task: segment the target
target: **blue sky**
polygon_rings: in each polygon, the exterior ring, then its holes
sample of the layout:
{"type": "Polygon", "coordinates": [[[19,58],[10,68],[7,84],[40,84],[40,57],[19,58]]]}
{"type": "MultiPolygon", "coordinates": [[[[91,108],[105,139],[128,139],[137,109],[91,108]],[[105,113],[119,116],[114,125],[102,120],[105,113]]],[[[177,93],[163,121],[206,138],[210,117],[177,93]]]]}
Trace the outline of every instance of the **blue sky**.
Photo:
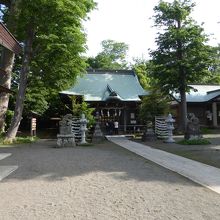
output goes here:
{"type": "MultiPolygon", "coordinates": [[[[153,26],[153,22],[150,18],[153,14],[153,7],[158,4],[158,0],[95,0],[98,4],[97,9],[93,11],[89,14],[90,20],[85,22],[84,26],[87,34],[87,45],[88,47],[87,56],[95,56],[101,49],[100,44],[102,40],[111,39],[120,42],[124,42],[129,45],[128,59],[130,60],[134,57],[140,57],[148,58],[148,49],[154,49],[155,45],[154,42],[157,30],[151,26],[153,26]]],[[[220,19],[220,0],[193,0],[196,4],[192,17],[200,24],[204,22],[205,33],[211,34],[209,44],[214,46],[220,43],[220,19]]]]}

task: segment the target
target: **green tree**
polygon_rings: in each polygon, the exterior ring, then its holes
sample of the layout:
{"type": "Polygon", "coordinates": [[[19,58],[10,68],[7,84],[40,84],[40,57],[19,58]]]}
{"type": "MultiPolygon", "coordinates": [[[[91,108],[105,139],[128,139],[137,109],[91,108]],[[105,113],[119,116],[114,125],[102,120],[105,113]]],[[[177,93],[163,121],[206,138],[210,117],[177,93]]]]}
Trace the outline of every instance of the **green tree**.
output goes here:
{"type": "Polygon", "coordinates": [[[139,111],[139,116],[142,121],[146,123],[149,121],[153,123],[154,125],[154,120],[155,116],[159,116],[164,115],[168,113],[170,109],[169,106],[169,101],[170,101],[168,97],[163,95],[159,90],[152,90],[149,95],[143,98],[142,103],[140,106],[139,111]]]}
{"type": "Polygon", "coordinates": [[[98,69],[108,69],[112,70],[123,69],[127,69],[128,67],[128,65],[126,59],[128,48],[129,48],[128,45],[122,42],[118,42],[111,40],[104,40],[101,42],[102,50],[96,57],[92,57],[88,58],[87,62],[89,66],[89,68],[98,69]]]}
{"type": "Polygon", "coordinates": [[[212,62],[209,68],[210,74],[206,74],[208,75],[204,77],[200,83],[215,84],[220,84],[220,45],[216,46],[218,47],[211,47],[211,56],[212,62]]]}
{"type": "Polygon", "coordinates": [[[187,110],[186,97],[186,93],[188,89],[188,84],[193,82],[197,79],[203,78],[206,74],[210,74],[208,68],[211,62],[210,55],[210,47],[205,44],[208,39],[204,33],[203,28],[194,21],[190,16],[191,13],[195,4],[188,0],[174,0],[171,4],[161,0],[158,5],[154,9],[155,13],[154,18],[155,22],[155,26],[161,28],[161,30],[156,39],[157,49],[151,52],[153,67],[153,76],[162,90],[168,93],[173,92],[177,92],[180,94],[181,102],[181,127],[183,131],[185,131],[186,125],[187,110]]]}
{"type": "Polygon", "coordinates": [[[137,58],[137,59],[132,60],[134,61],[134,64],[131,66],[134,70],[137,75],[137,76],[142,87],[147,90],[151,88],[153,86],[153,82],[154,80],[151,75],[150,73],[151,71],[151,62],[147,60],[137,58]]]}
{"type": "Polygon", "coordinates": [[[24,44],[24,53],[21,66],[19,86],[14,114],[11,125],[6,135],[6,140],[12,140],[16,135],[22,116],[27,85],[29,89],[29,100],[35,96],[39,96],[47,98],[51,96],[57,95],[59,91],[73,83],[77,75],[83,72],[87,66],[81,55],[85,50],[85,35],[82,26],[82,20],[87,18],[87,13],[94,8],[95,4],[92,0],[34,0],[20,0],[17,10],[19,11],[17,18],[17,36],[24,44]],[[44,91],[36,93],[36,88],[40,89],[44,88],[44,91]]]}
{"type": "Polygon", "coordinates": [[[95,117],[94,119],[93,113],[95,110],[95,108],[90,108],[88,104],[89,103],[87,103],[83,100],[82,99],[80,103],[78,102],[77,101],[76,97],[72,96],[70,98],[72,102],[72,110],[71,110],[74,116],[80,118],[81,118],[82,113],[83,114],[85,114],[85,116],[88,121],[88,127],[93,126],[95,122],[95,117]]]}
{"type": "Polygon", "coordinates": [[[169,97],[161,92],[160,88],[158,88],[154,78],[152,78],[151,74],[153,66],[151,61],[146,60],[142,59],[134,59],[134,63],[132,67],[135,71],[138,77],[139,81],[141,85],[145,90],[149,92],[149,95],[145,97],[142,99],[142,103],[139,107],[139,117],[142,121],[146,123],[150,121],[154,124],[154,120],[155,116],[158,116],[163,115],[168,113],[169,109],[169,104],[170,100],[169,97]]]}

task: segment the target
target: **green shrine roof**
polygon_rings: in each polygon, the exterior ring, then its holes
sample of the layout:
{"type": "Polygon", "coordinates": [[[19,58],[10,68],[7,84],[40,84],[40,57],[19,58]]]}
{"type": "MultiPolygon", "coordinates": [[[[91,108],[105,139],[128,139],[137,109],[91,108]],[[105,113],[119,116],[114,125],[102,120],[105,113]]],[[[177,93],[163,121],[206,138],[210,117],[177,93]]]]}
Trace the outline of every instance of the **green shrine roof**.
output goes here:
{"type": "MultiPolygon", "coordinates": [[[[191,88],[189,92],[189,93],[186,94],[186,98],[187,102],[207,102],[220,96],[220,85],[189,85],[191,88]]],[[[174,93],[173,95],[175,99],[180,100],[180,96],[178,93],[174,93]]]]}
{"type": "Polygon", "coordinates": [[[110,99],[116,99],[122,101],[140,101],[140,96],[148,95],[148,92],[142,88],[134,71],[120,70],[116,71],[90,70],[84,76],[78,77],[76,82],[74,86],[67,90],[60,92],[60,94],[84,96],[84,101],[106,101],[110,99]]]}

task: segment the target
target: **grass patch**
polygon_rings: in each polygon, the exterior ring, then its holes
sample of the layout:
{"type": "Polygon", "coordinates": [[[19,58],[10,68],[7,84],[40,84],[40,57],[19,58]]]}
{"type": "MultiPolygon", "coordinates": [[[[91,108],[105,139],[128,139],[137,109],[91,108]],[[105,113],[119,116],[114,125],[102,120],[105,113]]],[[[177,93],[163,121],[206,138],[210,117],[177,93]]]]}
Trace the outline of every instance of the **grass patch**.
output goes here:
{"type": "Polygon", "coordinates": [[[201,129],[201,133],[204,134],[212,134],[213,133],[213,129],[208,128],[206,127],[202,127],[201,129]]]}
{"type": "Polygon", "coordinates": [[[179,141],[178,140],[177,144],[186,145],[207,145],[212,143],[208,140],[206,139],[198,139],[186,140],[184,139],[179,141]]]}
{"type": "Polygon", "coordinates": [[[87,147],[95,146],[91,143],[86,143],[84,144],[78,144],[78,146],[87,147]]]}
{"type": "Polygon", "coordinates": [[[21,144],[32,143],[36,141],[37,140],[39,139],[36,137],[26,136],[28,137],[16,137],[15,140],[14,139],[12,143],[10,142],[4,141],[4,137],[2,136],[0,136],[0,144],[6,145],[15,144],[21,144]]]}
{"type": "Polygon", "coordinates": [[[157,139],[160,140],[165,140],[169,137],[165,136],[157,136],[157,139]]]}
{"type": "Polygon", "coordinates": [[[130,139],[137,140],[141,140],[142,138],[142,136],[134,136],[130,139]]]}

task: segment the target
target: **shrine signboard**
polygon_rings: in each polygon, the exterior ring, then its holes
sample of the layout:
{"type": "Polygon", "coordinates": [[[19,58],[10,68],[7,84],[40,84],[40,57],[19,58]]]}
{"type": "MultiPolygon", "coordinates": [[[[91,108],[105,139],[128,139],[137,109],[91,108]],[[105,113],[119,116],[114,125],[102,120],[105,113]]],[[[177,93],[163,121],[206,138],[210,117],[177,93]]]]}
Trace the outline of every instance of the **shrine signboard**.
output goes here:
{"type": "Polygon", "coordinates": [[[37,123],[36,118],[31,118],[31,136],[36,136],[36,127],[37,123]]]}

